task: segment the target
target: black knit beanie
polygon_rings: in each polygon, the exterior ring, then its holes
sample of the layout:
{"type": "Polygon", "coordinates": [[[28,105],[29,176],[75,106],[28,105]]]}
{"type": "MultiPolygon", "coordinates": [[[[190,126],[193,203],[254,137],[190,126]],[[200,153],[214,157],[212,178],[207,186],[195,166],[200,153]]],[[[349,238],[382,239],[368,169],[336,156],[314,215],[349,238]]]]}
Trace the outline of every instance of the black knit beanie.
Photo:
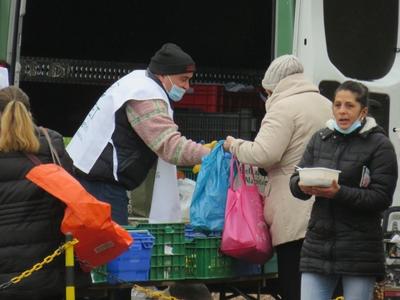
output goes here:
{"type": "Polygon", "coordinates": [[[178,46],[172,43],[166,43],[159,49],[151,59],[148,69],[154,74],[163,75],[169,75],[187,73],[195,71],[195,63],[191,56],[185,52],[178,46]]]}

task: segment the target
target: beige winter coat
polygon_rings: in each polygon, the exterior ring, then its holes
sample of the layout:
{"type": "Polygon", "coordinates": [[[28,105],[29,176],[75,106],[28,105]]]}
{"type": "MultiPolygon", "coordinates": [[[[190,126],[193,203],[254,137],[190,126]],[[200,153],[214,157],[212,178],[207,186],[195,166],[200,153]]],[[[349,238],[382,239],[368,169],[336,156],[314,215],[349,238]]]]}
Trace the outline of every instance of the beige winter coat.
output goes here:
{"type": "Polygon", "coordinates": [[[332,117],[332,103],[320,94],[317,87],[305,79],[304,74],[295,74],[287,77],[279,82],[272,95],[266,102],[266,114],[262,122],[260,130],[253,142],[238,139],[233,142],[230,151],[237,156],[239,161],[267,169],[269,181],[266,186],[264,214],[266,221],[269,226],[274,246],[304,238],[313,202],[300,200],[293,197],[289,188],[289,180],[295,166],[300,160],[307,144],[313,133],[325,126],[326,121],[332,117]]]}

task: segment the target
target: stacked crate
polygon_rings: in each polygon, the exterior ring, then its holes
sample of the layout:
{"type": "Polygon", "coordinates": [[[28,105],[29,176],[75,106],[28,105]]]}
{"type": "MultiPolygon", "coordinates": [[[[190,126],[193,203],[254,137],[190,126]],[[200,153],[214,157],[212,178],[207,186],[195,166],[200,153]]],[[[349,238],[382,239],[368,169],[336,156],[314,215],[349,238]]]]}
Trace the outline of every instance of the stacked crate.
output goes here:
{"type": "Polygon", "coordinates": [[[157,224],[139,223],[136,229],[146,229],[155,237],[155,241],[151,256],[150,276],[150,280],[170,280],[185,279],[185,252],[184,229],[184,223],[171,223],[157,224]]]}
{"type": "Polygon", "coordinates": [[[214,113],[192,112],[176,112],[174,115],[174,119],[179,128],[178,130],[186,137],[198,142],[202,141],[207,143],[211,141],[225,139],[227,135],[231,135],[235,137],[239,137],[245,139],[251,139],[257,131],[257,118],[254,117],[250,110],[244,109],[239,112],[225,113],[214,113]]]}
{"type": "Polygon", "coordinates": [[[265,113],[265,105],[259,96],[259,92],[256,88],[249,91],[242,91],[238,92],[226,91],[222,85],[204,85],[193,85],[180,102],[174,103],[173,108],[175,112],[174,117],[175,121],[179,127],[179,131],[185,136],[197,142],[203,141],[208,142],[212,140],[219,140],[224,139],[228,135],[245,139],[253,139],[258,129],[260,122],[265,113]]]}
{"type": "Polygon", "coordinates": [[[197,232],[188,224],[185,229],[186,247],[186,278],[199,279],[228,278],[256,275],[261,274],[261,265],[253,264],[227,256],[220,252],[221,240],[221,232],[216,232],[206,233],[197,232]]]}
{"type": "Polygon", "coordinates": [[[126,282],[143,281],[183,280],[188,279],[216,279],[241,277],[264,274],[277,274],[277,260],[275,256],[263,266],[242,261],[225,255],[220,252],[221,238],[220,233],[206,233],[197,232],[190,226],[179,223],[155,224],[141,223],[134,226],[124,226],[133,235],[135,241],[128,251],[106,265],[95,269],[91,274],[93,283],[109,283],[113,284],[126,282]],[[141,236],[136,233],[146,232],[141,236]]]}
{"type": "Polygon", "coordinates": [[[234,260],[230,257],[224,255],[219,251],[221,240],[221,238],[215,237],[206,237],[202,238],[195,238],[186,244],[186,277],[189,278],[203,279],[214,278],[230,278],[234,277],[234,271],[233,266],[234,260]]]}
{"type": "Polygon", "coordinates": [[[195,84],[187,91],[181,101],[174,103],[173,110],[212,113],[221,112],[237,112],[243,109],[250,109],[251,111],[256,113],[265,110],[265,103],[261,100],[260,93],[260,88],[254,88],[243,91],[227,91],[223,85],[203,84],[195,84]]]}
{"type": "Polygon", "coordinates": [[[154,243],[154,237],[146,230],[135,230],[132,228],[128,228],[128,232],[132,235],[133,242],[127,250],[117,257],[105,265],[96,268],[91,271],[92,283],[105,283],[107,282],[113,284],[126,282],[143,281],[148,281],[149,279],[151,254],[154,243]]]}
{"type": "Polygon", "coordinates": [[[134,231],[129,231],[134,241],[128,250],[107,264],[108,282],[114,284],[121,280],[125,282],[144,281],[149,280],[151,254],[154,243],[154,237],[146,230],[132,230],[134,231]]]}
{"type": "Polygon", "coordinates": [[[223,107],[223,86],[219,85],[204,85],[201,84],[197,85],[193,85],[185,94],[181,101],[174,103],[174,110],[184,110],[204,112],[218,112],[222,111],[223,107]]]}

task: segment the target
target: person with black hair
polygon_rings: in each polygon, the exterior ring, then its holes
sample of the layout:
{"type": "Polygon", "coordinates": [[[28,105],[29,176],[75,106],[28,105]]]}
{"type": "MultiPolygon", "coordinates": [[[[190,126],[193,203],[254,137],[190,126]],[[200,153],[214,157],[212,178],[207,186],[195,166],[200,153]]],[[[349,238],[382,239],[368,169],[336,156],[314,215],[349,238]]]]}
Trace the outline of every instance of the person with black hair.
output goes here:
{"type": "Polygon", "coordinates": [[[308,144],[301,161],[298,166],[302,168],[309,167],[322,167],[340,170],[339,180],[327,187],[307,186],[301,181],[298,170],[291,176],[290,187],[292,194],[299,199],[306,200],[316,196],[301,253],[300,269],[302,273],[301,286],[301,300],[329,300],[338,281],[342,281],[345,300],[370,300],[373,296],[374,285],[385,273],[384,262],[383,238],[381,224],[381,213],[391,205],[397,179],[397,161],[394,148],[381,127],[377,125],[374,119],[368,116],[368,90],[363,84],[353,81],[346,81],[337,88],[333,101],[333,111],[334,119],[327,122],[327,127],[315,133],[308,144]]]}

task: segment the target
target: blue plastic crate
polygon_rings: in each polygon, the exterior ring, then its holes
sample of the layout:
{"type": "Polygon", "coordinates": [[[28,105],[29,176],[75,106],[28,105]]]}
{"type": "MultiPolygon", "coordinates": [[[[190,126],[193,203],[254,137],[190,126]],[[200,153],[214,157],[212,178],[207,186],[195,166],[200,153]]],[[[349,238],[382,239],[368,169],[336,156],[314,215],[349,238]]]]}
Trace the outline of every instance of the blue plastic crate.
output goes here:
{"type": "Polygon", "coordinates": [[[149,280],[150,264],[151,255],[155,240],[148,230],[133,230],[129,232],[134,240],[134,241],[128,250],[107,264],[108,282],[113,284],[118,282],[118,280],[126,281],[130,282],[135,281],[145,281],[149,280]]]}

